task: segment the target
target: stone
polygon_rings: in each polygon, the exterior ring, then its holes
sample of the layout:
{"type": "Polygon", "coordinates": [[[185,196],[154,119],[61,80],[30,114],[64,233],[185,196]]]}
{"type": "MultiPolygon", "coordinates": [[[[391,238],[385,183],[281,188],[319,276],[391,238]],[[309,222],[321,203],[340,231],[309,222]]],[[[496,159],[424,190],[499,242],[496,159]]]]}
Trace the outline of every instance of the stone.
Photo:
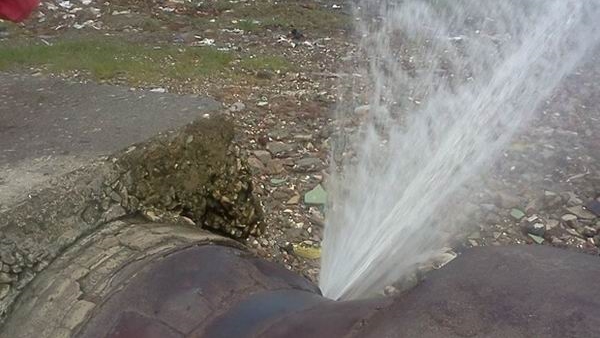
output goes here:
{"type": "Polygon", "coordinates": [[[569,192],[567,192],[563,194],[565,198],[563,198],[567,201],[567,205],[571,206],[575,206],[583,204],[583,202],[575,193],[569,192]]]}
{"type": "Polygon", "coordinates": [[[528,235],[534,242],[538,244],[542,244],[544,242],[544,238],[542,237],[531,234],[528,234],[528,235]]]}
{"type": "Polygon", "coordinates": [[[453,260],[458,256],[455,252],[448,250],[450,251],[443,252],[437,255],[433,258],[433,265],[434,269],[439,269],[441,268],[453,260]]]}
{"type": "Polygon", "coordinates": [[[0,261],[1,261],[9,265],[15,264],[17,261],[13,253],[6,248],[0,248],[0,261]]]}
{"type": "Polygon", "coordinates": [[[581,231],[582,234],[587,237],[593,237],[597,234],[597,230],[589,226],[584,226],[582,230],[581,231]]]}
{"type": "Polygon", "coordinates": [[[510,215],[514,220],[519,221],[525,216],[525,213],[519,209],[515,208],[514,208],[510,210],[510,215]]]}
{"type": "Polygon", "coordinates": [[[127,211],[119,204],[113,204],[113,205],[109,207],[107,211],[103,214],[102,218],[103,222],[107,222],[121,217],[127,214],[127,211]]]}
{"type": "Polygon", "coordinates": [[[565,242],[557,237],[553,236],[551,239],[551,244],[558,246],[562,246],[566,243],[565,242]]]}
{"type": "Polygon", "coordinates": [[[542,223],[529,223],[526,229],[528,233],[528,234],[543,237],[546,231],[546,226],[542,223]]]}
{"type": "Polygon", "coordinates": [[[308,205],[325,205],[327,201],[327,193],[320,184],[313,189],[305,194],[304,198],[304,202],[308,205]]]}
{"type": "Polygon", "coordinates": [[[593,213],[585,209],[580,205],[575,206],[566,208],[570,213],[575,215],[580,219],[588,220],[595,219],[596,217],[593,213]]]}
{"type": "Polygon", "coordinates": [[[295,205],[299,204],[300,200],[300,196],[301,195],[297,194],[293,196],[285,203],[288,205],[295,205]]]}
{"type": "Polygon", "coordinates": [[[245,104],[239,101],[234,103],[229,107],[228,111],[232,113],[235,113],[244,111],[246,108],[245,104]]]}
{"type": "Polygon", "coordinates": [[[558,207],[562,202],[562,197],[559,195],[551,191],[545,191],[544,194],[544,203],[545,207],[552,208],[558,207]]]}
{"type": "Polygon", "coordinates": [[[264,172],[266,168],[262,161],[259,161],[261,160],[257,158],[252,156],[253,157],[249,157],[247,161],[249,165],[253,172],[258,173],[264,172]]]}
{"type": "Polygon", "coordinates": [[[276,157],[285,155],[291,152],[296,148],[293,144],[289,144],[281,142],[269,142],[266,147],[269,152],[274,156],[276,156],[276,157]]]}
{"type": "Polygon", "coordinates": [[[270,181],[271,185],[274,186],[280,186],[286,183],[287,181],[287,179],[283,178],[272,178],[270,181]]]}
{"type": "Polygon", "coordinates": [[[400,290],[394,286],[393,285],[389,285],[384,287],[384,295],[387,296],[392,296],[396,295],[400,293],[400,290]]]}
{"type": "Polygon", "coordinates": [[[264,150],[255,150],[257,151],[253,151],[253,155],[257,158],[264,164],[266,165],[271,159],[272,158],[270,153],[268,151],[264,150]]]}
{"type": "Polygon", "coordinates": [[[530,201],[529,202],[525,208],[525,212],[528,214],[532,214],[536,212],[536,211],[540,209],[540,202],[538,199],[534,199],[530,201]]]}
{"type": "Polygon", "coordinates": [[[290,196],[290,190],[285,189],[275,189],[271,194],[272,198],[281,201],[287,200],[290,196]]]}
{"type": "Polygon", "coordinates": [[[565,228],[565,231],[571,235],[577,237],[581,237],[579,238],[583,237],[580,233],[575,230],[571,228],[565,228]]]}
{"type": "Polygon", "coordinates": [[[295,136],[294,134],[294,139],[300,141],[311,141],[313,138],[314,137],[310,134],[296,134],[295,136]]]}
{"type": "Polygon", "coordinates": [[[269,137],[276,140],[281,141],[285,139],[289,138],[290,134],[289,130],[282,128],[281,128],[270,131],[268,134],[269,137]]]}
{"type": "Polygon", "coordinates": [[[600,247],[600,235],[596,235],[593,239],[594,239],[595,244],[600,247]]]}
{"type": "Polygon", "coordinates": [[[588,210],[595,215],[599,217],[600,217],[600,197],[591,201],[586,205],[586,209],[588,210]]]}
{"type": "Polygon", "coordinates": [[[144,218],[151,222],[160,222],[161,220],[161,219],[154,211],[150,210],[146,210],[141,214],[145,217],[144,218]]]}
{"type": "Polygon", "coordinates": [[[277,159],[271,159],[267,164],[266,168],[266,172],[271,175],[276,175],[281,173],[285,171],[285,169],[281,160],[277,159]]]}
{"type": "MultiPolygon", "coordinates": [[[[302,228],[292,228],[285,231],[286,234],[286,238],[290,240],[294,240],[301,241],[302,239],[301,240],[302,237],[307,235],[306,230],[302,228]]],[[[293,245],[291,251],[293,252],[293,245]]]]}
{"type": "Polygon", "coordinates": [[[480,231],[476,231],[472,233],[466,238],[471,239],[481,239],[481,235],[480,231]]]}
{"type": "Polygon", "coordinates": [[[302,171],[309,171],[316,170],[320,169],[323,164],[321,160],[319,158],[313,157],[307,157],[297,161],[295,165],[295,169],[302,171]]]}
{"type": "Polygon", "coordinates": [[[572,214],[563,214],[565,215],[561,216],[561,220],[563,221],[568,225],[572,227],[576,227],[577,225],[577,216],[572,214]]]}
{"type": "Polygon", "coordinates": [[[557,220],[551,219],[547,221],[546,228],[547,230],[551,230],[553,229],[557,226],[558,226],[560,222],[557,220]]]}
{"type": "Polygon", "coordinates": [[[9,273],[5,272],[0,272],[0,284],[6,284],[10,283],[14,281],[14,279],[9,273]]]}
{"type": "Polygon", "coordinates": [[[9,284],[0,284],[0,300],[4,299],[7,296],[10,291],[11,287],[9,284]]]}

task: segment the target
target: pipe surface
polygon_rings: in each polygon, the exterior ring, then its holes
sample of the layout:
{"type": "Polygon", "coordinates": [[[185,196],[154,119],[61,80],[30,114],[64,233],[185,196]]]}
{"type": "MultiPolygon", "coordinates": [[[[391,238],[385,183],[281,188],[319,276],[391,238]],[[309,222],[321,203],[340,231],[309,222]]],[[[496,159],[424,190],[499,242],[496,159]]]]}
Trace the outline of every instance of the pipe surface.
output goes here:
{"type": "Polygon", "coordinates": [[[322,297],[318,288],[307,280],[276,264],[258,258],[235,242],[198,230],[174,226],[117,223],[81,240],[40,273],[20,298],[4,326],[0,330],[0,336],[13,338],[74,337],[84,338],[99,337],[121,338],[230,337],[314,338],[349,337],[600,337],[600,289],[595,285],[600,278],[600,265],[597,257],[544,246],[487,247],[470,249],[441,269],[429,273],[418,286],[398,296],[354,301],[333,301],[322,297]]]}
{"type": "Polygon", "coordinates": [[[597,257],[541,246],[494,247],[471,249],[444,269],[433,272],[417,287],[398,297],[356,301],[336,302],[321,297],[318,290],[304,279],[274,264],[264,261],[238,249],[218,246],[204,246],[182,250],[155,264],[144,273],[137,276],[103,307],[90,321],[78,337],[150,337],[157,331],[161,337],[307,337],[542,337],[600,337],[600,288],[593,286],[600,278],[600,269],[597,257]],[[149,304],[140,300],[149,298],[149,304]]]}

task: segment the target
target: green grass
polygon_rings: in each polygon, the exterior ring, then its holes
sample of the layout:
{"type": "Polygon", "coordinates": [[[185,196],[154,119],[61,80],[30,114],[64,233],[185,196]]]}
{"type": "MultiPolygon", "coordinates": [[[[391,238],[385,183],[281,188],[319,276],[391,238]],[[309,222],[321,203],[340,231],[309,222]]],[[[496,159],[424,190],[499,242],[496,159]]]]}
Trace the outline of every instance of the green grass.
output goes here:
{"type": "Polygon", "coordinates": [[[287,29],[292,26],[303,30],[310,30],[327,32],[331,30],[350,28],[351,23],[351,17],[337,12],[320,8],[313,9],[302,7],[301,3],[291,2],[283,2],[275,3],[263,1],[257,1],[251,5],[235,8],[231,14],[237,17],[250,18],[260,21],[262,27],[287,29]]]}
{"type": "Polygon", "coordinates": [[[284,58],[279,56],[272,56],[261,55],[251,58],[245,58],[241,60],[240,65],[243,69],[254,71],[262,70],[277,71],[287,72],[293,69],[292,65],[284,58]]]}
{"type": "Polygon", "coordinates": [[[241,58],[235,64],[236,56],[229,52],[224,52],[208,47],[190,47],[180,48],[173,46],[162,46],[158,48],[137,43],[129,43],[111,38],[89,38],[58,41],[50,46],[43,44],[37,44],[4,45],[0,42],[0,70],[16,70],[33,67],[56,73],[68,73],[77,71],[89,74],[93,79],[100,80],[120,79],[132,84],[160,84],[166,80],[183,81],[206,78],[214,75],[237,76],[240,72],[231,72],[234,66],[252,72],[263,70],[287,72],[294,68],[284,57],[262,55],[241,58]]]}
{"type": "Polygon", "coordinates": [[[261,29],[261,24],[259,23],[255,23],[254,20],[248,20],[242,19],[238,21],[238,28],[246,32],[255,32],[261,29]]]}
{"type": "MultiPolygon", "coordinates": [[[[318,3],[314,3],[314,9],[303,7],[304,2],[289,1],[276,3],[268,0],[257,0],[250,3],[244,2],[230,2],[226,0],[204,1],[197,9],[208,13],[218,20],[211,26],[228,27],[232,20],[238,20],[236,27],[248,32],[256,33],[263,29],[276,29],[287,30],[293,27],[303,30],[309,30],[328,34],[331,30],[346,29],[352,25],[351,17],[340,12],[323,8],[318,3]]],[[[204,20],[200,18],[195,19],[205,24],[204,20]]]]}
{"type": "Polygon", "coordinates": [[[180,49],[170,46],[165,46],[158,48],[108,39],[88,39],[84,40],[69,40],[57,42],[50,46],[43,44],[26,44],[14,46],[0,46],[0,70],[7,70],[35,66],[54,72],[82,71],[87,72],[96,79],[124,78],[132,82],[154,82],[166,77],[174,79],[185,79],[210,75],[225,70],[234,58],[231,54],[206,47],[196,47],[180,49]]]}

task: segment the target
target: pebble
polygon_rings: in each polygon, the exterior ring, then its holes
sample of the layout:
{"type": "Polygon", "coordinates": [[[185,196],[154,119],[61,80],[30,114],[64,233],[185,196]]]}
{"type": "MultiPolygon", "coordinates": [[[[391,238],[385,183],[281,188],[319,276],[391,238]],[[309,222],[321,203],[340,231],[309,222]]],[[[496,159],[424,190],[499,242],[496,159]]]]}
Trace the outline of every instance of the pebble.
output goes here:
{"type": "Polygon", "coordinates": [[[551,230],[557,226],[558,226],[560,222],[557,220],[551,219],[547,221],[546,228],[547,230],[551,230]]]}
{"type": "Polygon", "coordinates": [[[285,203],[288,205],[295,205],[299,204],[300,200],[300,195],[297,194],[293,196],[285,203]]]}
{"type": "Polygon", "coordinates": [[[294,135],[294,139],[300,141],[311,141],[313,138],[314,137],[310,134],[296,134],[298,135],[294,135]]]}
{"type": "Polygon", "coordinates": [[[9,284],[0,284],[0,300],[4,299],[7,296],[10,291],[11,287],[9,284]]]}
{"type": "Polygon", "coordinates": [[[589,226],[584,226],[582,230],[581,231],[582,234],[587,237],[593,237],[597,234],[597,230],[589,226]]]}
{"type": "Polygon", "coordinates": [[[575,194],[571,192],[567,192],[563,194],[566,198],[564,199],[567,200],[567,205],[572,206],[577,206],[583,204],[583,201],[575,194]]]}
{"type": "Polygon", "coordinates": [[[228,108],[229,112],[234,113],[241,112],[245,110],[246,108],[245,104],[239,101],[234,103],[228,108]]]}
{"type": "Polygon", "coordinates": [[[451,251],[447,251],[440,254],[435,257],[434,256],[433,263],[434,269],[438,269],[441,268],[453,260],[458,256],[455,252],[451,251]]]}
{"type": "Polygon", "coordinates": [[[10,251],[6,249],[0,248],[0,261],[9,265],[15,264],[17,261],[15,257],[10,251]]]}
{"type": "Polygon", "coordinates": [[[314,188],[310,191],[305,194],[304,198],[304,202],[308,205],[325,205],[327,201],[327,193],[320,184],[314,188]]]}
{"type": "Polygon", "coordinates": [[[520,221],[525,215],[525,213],[519,209],[513,208],[510,212],[511,217],[517,221],[520,221]]]}
{"type": "Polygon", "coordinates": [[[589,202],[586,206],[587,210],[588,210],[595,215],[599,217],[600,217],[600,197],[598,198],[593,200],[589,202]]]}
{"type": "Polygon", "coordinates": [[[597,218],[594,214],[589,211],[585,209],[580,205],[576,206],[572,207],[566,208],[570,213],[575,215],[576,217],[580,219],[591,220],[597,218]]]}
{"type": "Polygon", "coordinates": [[[270,181],[271,185],[274,186],[279,186],[284,185],[287,181],[287,179],[283,178],[272,178],[270,181]]]}
{"type": "Polygon", "coordinates": [[[564,214],[561,218],[566,224],[572,227],[576,227],[577,223],[577,216],[572,214],[564,214]]]}
{"type": "Polygon", "coordinates": [[[253,157],[249,157],[247,161],[249,166],[256,172],[260,172],[258,173],[265,171],[266,168],[262,161],[259,161],[261,160],[257,158],[252,156],[253,157]]]}
{"type": "Polygon", "coordinates": [[[9,273],[5,272],[0,272],[0,284],[7,284],[13,282],[13,278],[9,273]]]}
{"type": "Polygon", "coordinates": [[[532,240],[538,244],[542,244],[544,242],[544,238],[530,233],[530,234],[527,235],[532,239],[532,240]]]}
{"type": "Polygon", "coordinates": [[[253,155],[257,158],[264,164],[266,165],[272,158],[270,152],[269,152],[265,150],[255,150],[254,152],[253,150],[253,155]]]}
{"type": "Polygon", "coordinates": [[[531,235],[533,235],[543,237],[546,231],[546,228],[544,224],[542,223],[532,223],[534,224],[529,224],[527,227],[527,232],[531,235]]]}
{"type": "Polygon", "coordinates": [[[285,169],[281,160],[276,159],[272,159],[267,163],[266,170],[268,174],[275,175],[279,174],[285,171],[285,169]]]}
{"type": "Polygon", "coordinates": [[[386,286],[385,285],[384,291],[384,295],[387,296],[391,296],[396,295],[400,293],[400,290],[394,286],[390,285],[386,286]]]}
{"type": "Polygon", "coordinates": [[[310,171],[320,169],[323,164],[321,160],[317,158],[313,157],[307,157],[297,161],[295,167],[297,170],[306,171],[310,171]]]}
{"type": "Polygon", "coordinates": [[[266,147],[269,152],[274,156],[280,156],[285,155],[291,152],[296,148],[293,144],[289,144],[281,142],[269,142],[266,147]]]}

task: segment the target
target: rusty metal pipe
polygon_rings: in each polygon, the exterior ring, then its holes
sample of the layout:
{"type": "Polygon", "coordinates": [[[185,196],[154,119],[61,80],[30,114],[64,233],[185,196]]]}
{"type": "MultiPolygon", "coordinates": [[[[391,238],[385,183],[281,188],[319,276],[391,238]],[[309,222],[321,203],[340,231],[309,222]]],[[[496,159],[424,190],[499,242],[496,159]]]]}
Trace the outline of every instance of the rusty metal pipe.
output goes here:
{"type": "Polygon", "coordinates": [[[597,257],[544,246],[522,246],[475,248],[469,250],[443,268],[432,272],[416,287],[398,296],[354,301],[333,301],[322,297],[318,288],[307,280],[278,265],[256,257],[235,242],[210,234],[174,226],[121,224],[82,240],[44,270],[21,296],[5,326],[0,329],[0,336],[13,338],[48,337],[172,338],[179,337],[286,337],[378,337],[600,337],[600,289],[596,285],[600,277],[600,265],[597,257]]]}
{"type": "Polygon", "coordinates": [[[421,285],[399,297],[358,301],[336,302],[321,297],[318,289],[299,276],[271,263],[259,259],[238,249],[218,246],[205,246],[181,250],[146,272],[155,278],[140,276],[124,288],[122,295],[107,302],[77,337],[152,337],[156,331],[163,337],[415,337],[600,337],[600,288],[593,286],[600,278],[598,258],[546,247],[523,246],[519,247],[473,249],[445,269],[432,273],[421,285]],[[141,297],[149,299],[160,311],[148,313],[141,297]],[[176,326],[182,319],[194,321],[193,325],[176,326]]]}

